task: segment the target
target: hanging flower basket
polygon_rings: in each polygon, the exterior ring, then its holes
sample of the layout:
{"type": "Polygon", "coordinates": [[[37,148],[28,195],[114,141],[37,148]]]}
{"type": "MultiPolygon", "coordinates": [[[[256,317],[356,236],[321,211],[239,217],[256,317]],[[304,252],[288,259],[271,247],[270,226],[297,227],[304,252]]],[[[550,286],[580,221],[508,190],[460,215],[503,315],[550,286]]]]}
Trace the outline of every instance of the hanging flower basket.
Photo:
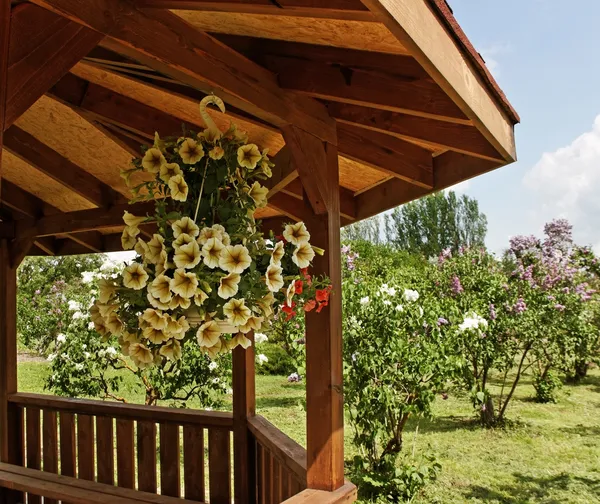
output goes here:
{"type": "Polygon", "coordinates": [[[149,200],[154,202],[154,215],[137,216],[125,211],[122,244],[124,249],[134,249],[137,255],[117,278],[107,277],[99,281],[99,298],[91,309],[92,322],[102,336],[118,335],[122,351],[141,368],[181,358],[183,341],[194,338],[211,359],[240,345],[245,348],[252,344],[245,334],[261,330],[276,316],[294,317],[298,310],[319,311],[329,302],[330,283],[326,277],[313,277],[307,272],[315,254],[325,252],[310,245],[310,235],[303,222],[286,225],[281,236],[264,236],[254,218],[255,209],[266,206],[268,189],[260,183],[271,177],[272,164],[267,151],[247,142],[247,136],[233,125],[225,132],[220,131],[206,110],[210,102],[224,112],[224,104],[218,97],[210,96],[201,101],[200,110],[207,127],[203,132],[185,131],[183,137],[161,138],[156,133],[154,145],[144,151],[142,157],[133,161],[133,168],[121,173],[134,195],[133,202],[149,200]],[[158,229],[147,242],[141,235],[140,225],[154,222],[158,229]]]}

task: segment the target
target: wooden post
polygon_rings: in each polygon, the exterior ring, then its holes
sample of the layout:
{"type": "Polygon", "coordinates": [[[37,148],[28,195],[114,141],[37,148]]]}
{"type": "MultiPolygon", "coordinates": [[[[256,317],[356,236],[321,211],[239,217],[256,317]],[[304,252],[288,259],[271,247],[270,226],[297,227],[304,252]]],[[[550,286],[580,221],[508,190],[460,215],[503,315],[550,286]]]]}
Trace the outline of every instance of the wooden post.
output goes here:
{"type": "Polygon", "coordinates": [[[311,177],[318,173],[319,192],[325,199],[326,213],[314,216],[308,223],[312,244],[326,250],[324,257],[316,255],[312,273],[329,275],[333,287],[328,306],[319,313],[311,312],[306,314],[306,376],[307,412],[307,488],[332,491],[344,485],[343,421],[342,368],[342,311],[339,191],[339,174],[337,148],[333,145],[324,143],[326,165],[312,171],[311,177]]]}
{"type": "Polygon", "coordinates": [[[248,428],[247,419],[255,415],[255,363],[254,336],[252,332],[246,336],[252,340],[252,346],[245,350],[239,346],[233,350],[233,402],[234,440],[234,504],[254,504],[256,500],[256,481],[255,444],[251,434],[248,428]]]}

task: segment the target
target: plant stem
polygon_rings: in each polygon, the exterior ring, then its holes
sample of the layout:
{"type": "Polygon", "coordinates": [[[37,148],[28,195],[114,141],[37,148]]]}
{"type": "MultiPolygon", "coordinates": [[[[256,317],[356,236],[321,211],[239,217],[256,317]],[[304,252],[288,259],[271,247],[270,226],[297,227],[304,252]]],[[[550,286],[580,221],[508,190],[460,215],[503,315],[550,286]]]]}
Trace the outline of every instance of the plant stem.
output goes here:
{"type": "Polygon", "coordinates": [[[193,221],[196,223],[199,210],[200,203],[202,198],[204,184],[207,170],[208,162],[208,157],[205,164],[205,167],[203,176],[202,180],[197,204],[193,221]]]}

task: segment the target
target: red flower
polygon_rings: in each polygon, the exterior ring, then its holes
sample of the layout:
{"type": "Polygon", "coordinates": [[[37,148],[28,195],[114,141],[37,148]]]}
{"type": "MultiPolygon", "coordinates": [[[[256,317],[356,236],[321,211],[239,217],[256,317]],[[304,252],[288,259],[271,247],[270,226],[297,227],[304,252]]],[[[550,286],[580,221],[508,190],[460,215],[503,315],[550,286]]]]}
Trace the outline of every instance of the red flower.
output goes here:
{"type": "Polygon", "coordinates": [[[322,303],[328,303],[330,294],[330,288],[326,288],[328,289],[320,289],[316,291],[316,294],[315,298],[317,302],[322,303]]]}
{"type": "Polygon", "coordinates": [[[324,303],[319,303],[319,304],[316,310],[317,313],[320,313],[322,309],[328,305],[328,302],[322,302],[324,303]]]}
{"type": "Polygon", "coordinates": [[[286,313],[287,314],[286,321],[288,321],[292,318],[296,316],[296,312],[294,310],[296,303],[292,302],[291,306],[286,303],[286,304],[282,305],[282,311],[286,313]]]}
{"type": "Polygon", "coordinates": [[[308,286],[311,286],[312,284],[312,279],[311,275],[308,274],[308,268],[304,268],[300,270],[300,271],[306,282],[308,286]]]}
{"type": "Polygon", "coordinates": [[[303,290],[303,284],[302,280],[296,280],[295,283],[295,294],[302,294],[303,290]]]}
{"type": "Polygon", "coordinates": [[[307,301],[304,306],[304,310],[305,312],[309,312],[313,310],[317,305],[316,301],[312,299],[308,301],[307,301]]]}
{"type": "Polygon", "coordinates": [[[288,243],[287,242],[283,235],[276,235],[275,238],[276,241],[283,241],[284,244],[288,243]]]}

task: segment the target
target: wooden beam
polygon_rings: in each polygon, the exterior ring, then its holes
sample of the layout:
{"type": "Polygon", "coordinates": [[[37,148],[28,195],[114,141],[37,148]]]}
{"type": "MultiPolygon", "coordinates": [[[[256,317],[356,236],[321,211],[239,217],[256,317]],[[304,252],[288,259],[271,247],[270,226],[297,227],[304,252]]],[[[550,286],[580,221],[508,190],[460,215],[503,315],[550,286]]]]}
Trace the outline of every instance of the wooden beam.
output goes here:
{"type": "Polygon", "coordinates": [[[280,85],[284,88],[297,91],[309,96],[339,102],[348,103],[420,116],[436,118],[447,121],[468,124],[468,119],[446,94],[411,56],[379,53],[282,41],[273,44],[271,40],[227,35],[217,35],[220,40],[278,75],[280,85]]]}
{"type": "Polygon", "coordinates": [[[298,173],[293,164],[291,154],[288,148],[285,146],[271,159],[275,166],[272,169],[272,177],[265,182],[265,186],[269,188],[268,199],[273,195],[280,191],[287,186],[298,177],[298,173]]]}
{"type": "Polygon", "coordinates": [[[498,159],[502,157],[482,134],[473,126],[437,120],[429,118],[338,102],[327,102],[329,112],[339,123],[357,126],[381,133],[386,133],[407,141],[424,142],[440,150],[450,150],[489,159],[498,159]]]}
{"type": "Polygon", "coordinates": [[[7,99],[6,121],[3,128],[6,129],[82,58],[102,39],[103,35],[32,4],[20,4],[13,9],[8,68],[7,99]]]}
{"type": "Polygon", "coordinates": [[[256,492],[256,472],[254,466],[256,462],[255,443],[248,426],[248,420],[255,416],[256,403],[255,392],[255,358],[254,335],[251,331],[247,336],[251,339],[252,345],[246,349],[239,346],[233,350],[232,361],[233,375],[232,373],[234,438],[234,495],[236,504],[246,504],[252,501],[252,497],[256,492]]]}
{"type": "Polygon", "coordinates": [[[282,193],[283,192],[279,192],[269,197],[269,206],[277,210],[289,218],[295,221],[308,221],[312,218],[312,213],[307,207],[306,203],[295,198],[282,193]]]}
{"type": "Polygon", "coordinates": [[[134,0],[137,6],[145,8],[164,8],[182,10],[195,10],[270,15],[276,15],[360,21],[373,21],[374,19],[372,15],[359,0],[279,0],[275,2],[271,0],[227,0],[223,1],[207,0],[134,0]]]}
{"type": "Polygon", "coordinates": [[[14,125],[4,132],[4,145],[6,149],[41,172],[49,176],[93,204],[101,207],[110,205],[116,202],[122,202],[126,201],[125,197],[45,144],[27,132],[14,125]]]}
{"type": "Polygon", "coordinates": [[[344,446],[343,423],[344,416],[342,391],[343,383],[342,360],[342,295],[341,272],[338,153],[334,145],[326,144],[326,165],[322,167],[326,183],[322,190],[326,197],[327,214],[315,215],[307,223],[311,233],[311,243],[326,250],[325,256],[315,256],[312,271],[316,274],[325,274],[330,278],[332,289],[328,305],[319,314],[314,311],[306,313],[306,367],[307,451],[307,486],[312,489],[334,491],[344,485],[344,446]]]}
{"type": "Polygon", "coordinates": [[[292,165],[298,172],[303,183],[303,186],[313,210],[317,214],[322,214],[327,211],[326,202],[326,198],[328,189],[327,184],[327,179],[324,178],[323,168],[327,163],[327,156],[324,144],[320,139],[302,130],[290,125],[282,129],[283,136],[291,156],[292,165]]]}
{"type": "Polygon", "coordinates": [[[335,137],[335,125],[323,105],[313,100],[302,98],[280,88],[274,75],[203,32],[199,31],[174,14],[167,11],[151,9],[141,10],[123,0],[101,0],[92,4],[75,0],[34,0],[34,3],[106,35],[110,37],[105,46],[147,65],[164,74],[208,93],[213,92],[231,104],[279,127],[292,124],[311,132],[324,140],[334,141],[335,137]]]}
{"type": "Polygon", "coordinates": [[[500,153],[508,163],[516,160],[513,124],[507,117],[496,101],[482,83],[477,71],[469,60],[464,56],[454,40],[432,10],[430,5],[422,0],[361,0],[369,9],[397,38],[411,53],[435,81],[500,153]]]}
{"type": "MultiPolygon", "coordinates": [[[[356,219],[356,202],[353,191],[344,187],[340,186],[340,215],[351,221],[356,219]]],[[[304,189],[300,179],[296,178],[282,189],[281,190],[282,193],[292,196],[299,200],[303,200],[304,189]]]]}
{"type": "Polygon", "coordinates": [[[69,212],[44,217],[38,220],[34,223],[29,222],[17,227],[17,236],[32,236],[37,237],[76,233],[123,225],[123,214],[126,210],[140,216],[149,214],[154,212],[154,201],[130,205],[128,204],[112,206],[110,209],[102,208],[69,212]]]}
{"type": "Polygon", "coordinates": [[[357,219],[361,220],[434,192],[450,187],[460,182],[495,169],[504,164],[504,161],[491,161],[450,151],[434,158],[434,188],[430,189],[415,186],[396,178],[386,181],[356,196],[357,212],[357,219]]]}
{"type": "Polygon", "coordinates": [[[0,0],[0,188],[1,188],[3,172],[2,167],[3,136],[6,113],[7,97],[8,67],[10,39],[11,11],[11,0],[0,0]]]}
{"type": "Polygon", "coordinates": [[[338,147],[341,154],[390,175],[422,187],[433,188],[433,166],[432,153],[428,150],[413,144],[389,135],[346,124],[338,127],[338,147]]]}

